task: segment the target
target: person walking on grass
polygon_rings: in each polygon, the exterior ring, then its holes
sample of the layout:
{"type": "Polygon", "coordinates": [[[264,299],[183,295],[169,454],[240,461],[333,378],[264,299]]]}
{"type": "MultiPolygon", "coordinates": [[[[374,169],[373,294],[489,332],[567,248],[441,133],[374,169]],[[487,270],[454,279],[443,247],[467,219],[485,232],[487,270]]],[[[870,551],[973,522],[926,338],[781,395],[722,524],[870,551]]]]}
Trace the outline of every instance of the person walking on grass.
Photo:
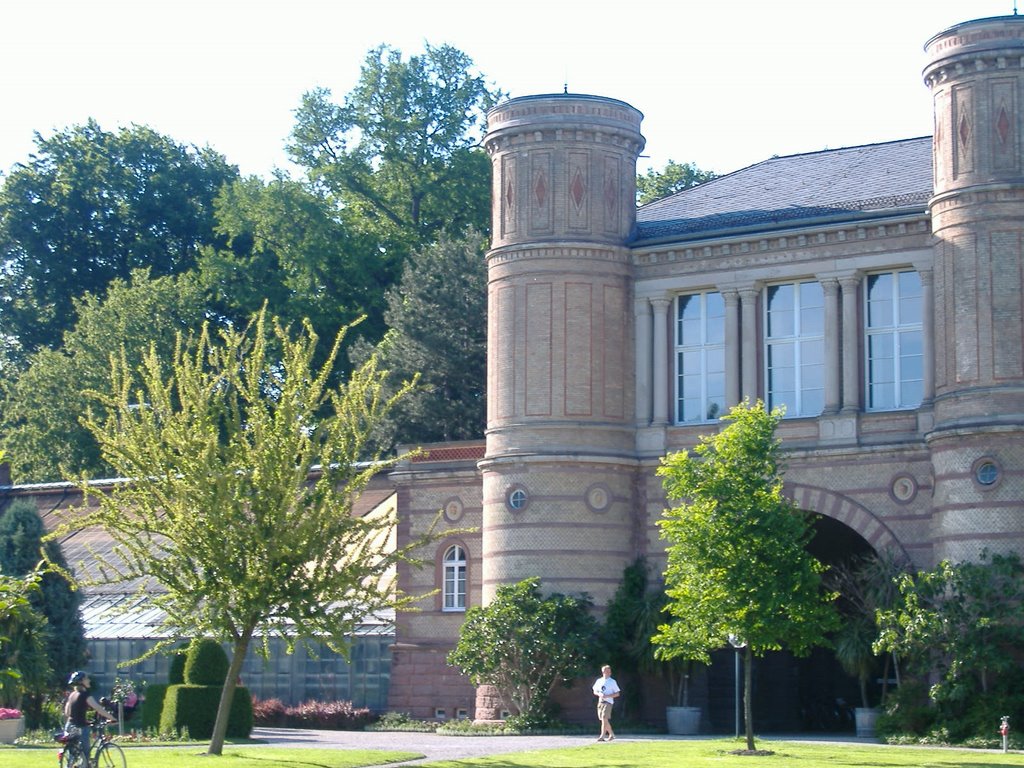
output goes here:
{"type": "Polygon", "coordinates": [[[602,676],[597,679],[593,686],[593,692],[597,699],[597,715],[601,725],[601,731],[597,741],[602,742],[615,740],[615,736],[611,724],[611,719],[614,700],[620,695],[621,691],[615,679],[611,677],[611,667],[606,664],[601,668],[602,676]]]}

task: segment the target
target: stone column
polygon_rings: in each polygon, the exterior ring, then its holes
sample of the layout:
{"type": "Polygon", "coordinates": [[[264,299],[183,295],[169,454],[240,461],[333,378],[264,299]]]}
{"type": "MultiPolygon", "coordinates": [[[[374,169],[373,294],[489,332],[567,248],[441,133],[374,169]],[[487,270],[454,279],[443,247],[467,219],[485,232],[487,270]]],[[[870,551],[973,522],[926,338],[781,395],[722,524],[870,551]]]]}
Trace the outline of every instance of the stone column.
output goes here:
{"type": "Polygon", "coordinates": [[[741,388],[740,376],[741,364],[740,341],[739,306],[739,295],[736,289],[723,289],[722,293],[725,311],[725,395],[726,399],[725,406],[727,410],[739,403],[741,398],[740,394],[741,388]]]}
{"type": "Polygon", "coordinates": [[[760,366],[758,362],[758,353],[759,341],[757,315],[757,302],[759,290],[755,288],[748,288],[739,290],[741,302],[741,313],[742,319],[740,331],[741,339],[741,373],[742,389],[740,397],[753,403],[758,399],[760,366]]]}
{"type": "Polygon", "coordinates": [[[650,424],[652,416],[652,370],[653,362],[651,305],[647,298],[639,298],[634,301],[634,311],[636,359],[635,368],[636,394],[636,422],[638,427],[644,427],[650,424]]]}
{"type": "Polygon", "coordinates": [[[846,413],[858,413],[861,409],[861,373],[860,330],[858,303],[859,276],[850,276],[840,279],[842,302],[842,411],[846,413]]]}
{"type": "Polygon", "coordinates": [[[922,288],[922,335],[923,381],[922,406],[931,406],[935,395],[935,365],[934,284],[932,269],[918,270],[922,288]]]}
{"type": "Polygon", "coordinates": [[[842,369],[841,360],[839,296],[839,284],[835,278],[825,278],[820,280],[824,295],[824,352],[825,356],[824,407],[824,414],[834,414],[840,410],[840,378],[842,369]]]}
{"type": "Polygon", "coordinates": [[[650,300],[653,311],[653,405],[652,424],[656,426],[664,426],[670,423],[669,412],[669,394],[673,389],[669,375],[668,320],[668,309],[672,300],[662,298],[650,300]]]}

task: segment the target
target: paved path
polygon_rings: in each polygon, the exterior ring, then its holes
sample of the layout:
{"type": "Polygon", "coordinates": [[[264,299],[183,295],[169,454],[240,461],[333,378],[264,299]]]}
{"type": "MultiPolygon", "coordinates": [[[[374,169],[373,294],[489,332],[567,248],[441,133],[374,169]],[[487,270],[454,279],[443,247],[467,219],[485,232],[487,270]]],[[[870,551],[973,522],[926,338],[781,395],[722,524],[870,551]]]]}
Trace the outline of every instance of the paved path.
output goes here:
{"type": "MultiPolygon", "coordinates": [[[[448,736],[429,733],[341,731],[290,729],[255,728],[251,737],[273,745],[293,747],[309,747],[351,749],[371,749],[405,751],[423,753],[424,758],[395,765],[412,766],[429,761],[456,760],[521,752],[590,745],[596,744],[596,736],[448,736]]],[[[686,739],[701,738],[658,735],[631,736],[619,736],[615,742],[686,739]]],[[[850,736],[824,737],[815,740],[872,743],[850,736]]],[[[768,740],[776,741],[791,737],[778,736],[768,740]]],[[[806,737],[792,737],[800,740],[806,737]]]]}

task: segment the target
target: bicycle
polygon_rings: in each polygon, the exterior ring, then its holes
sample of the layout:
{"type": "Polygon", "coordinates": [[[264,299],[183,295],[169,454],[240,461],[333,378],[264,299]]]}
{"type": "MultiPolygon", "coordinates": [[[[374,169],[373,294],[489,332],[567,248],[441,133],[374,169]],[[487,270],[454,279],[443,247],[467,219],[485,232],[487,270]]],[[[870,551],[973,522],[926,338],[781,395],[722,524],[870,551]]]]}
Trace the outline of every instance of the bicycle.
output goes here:
{"type": "MultiPolygon", "coordinates": [[[[90,768],[126,768],[126,759],[120,746],[113,742],[107,730],[111,722],[97,721],[92,726],[93,743],[89,764],[90,768]]],[[[58,751],[59,768],[85,768],[85,762],[79,734],[60,731],[54,738],[64,746],[58,751]]]]}

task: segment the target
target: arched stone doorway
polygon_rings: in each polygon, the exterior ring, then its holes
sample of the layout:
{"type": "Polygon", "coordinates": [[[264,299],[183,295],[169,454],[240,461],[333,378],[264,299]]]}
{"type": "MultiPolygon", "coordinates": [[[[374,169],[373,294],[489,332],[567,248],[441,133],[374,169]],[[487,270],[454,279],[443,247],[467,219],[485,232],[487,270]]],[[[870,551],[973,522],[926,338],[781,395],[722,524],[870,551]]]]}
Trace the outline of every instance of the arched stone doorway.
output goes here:
{"type": "MultiPolygon", "coordinates": [[[[853,709],[861,704],[857,680],[845,672],[830,649],[817,648],[806,658],[797,658],[785,651],[772,653],[753,661],[754,730],[763,733],[830,732],[854,731],[853,709]]],[[[871,554],[876,548],[847,522],[852,521],[884,545],[876,549],[892,547],[902,551],[895,539],[868,511],[844,498],[827,492],[817,492],[811,495],[821,508],[814,524],[815,535],[807,549],[825,565],[835,565],[849,558],[871,554]],[[845,517],[845,521],[829,515],[825,510],[837,511],[845,517]]],[[[709,731],[731,734],[735,727],[735,656],[732,650],[722,650],[712,655],[712,665],[707,669],[709,731]]],[[[873,693],[877,696],[878,683],[872,681],[873,693]]],[[[787,488],[791,499],[795,495],[787,488]]]]}

